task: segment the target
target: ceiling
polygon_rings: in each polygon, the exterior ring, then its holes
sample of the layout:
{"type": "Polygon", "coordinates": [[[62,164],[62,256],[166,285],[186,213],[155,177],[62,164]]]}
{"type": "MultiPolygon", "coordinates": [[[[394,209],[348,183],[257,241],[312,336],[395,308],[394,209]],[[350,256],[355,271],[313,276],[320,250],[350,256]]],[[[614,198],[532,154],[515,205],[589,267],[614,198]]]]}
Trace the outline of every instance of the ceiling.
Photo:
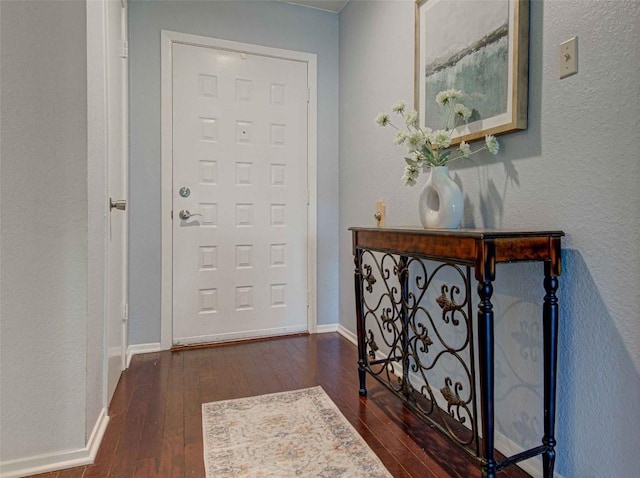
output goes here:
{"type": "Polygon", "coordinates": [[[296,4],[306,6],[313,8],[324,10],[336,13],[339,13],[349,0],[283,0],[287,3],[296,4]]]}

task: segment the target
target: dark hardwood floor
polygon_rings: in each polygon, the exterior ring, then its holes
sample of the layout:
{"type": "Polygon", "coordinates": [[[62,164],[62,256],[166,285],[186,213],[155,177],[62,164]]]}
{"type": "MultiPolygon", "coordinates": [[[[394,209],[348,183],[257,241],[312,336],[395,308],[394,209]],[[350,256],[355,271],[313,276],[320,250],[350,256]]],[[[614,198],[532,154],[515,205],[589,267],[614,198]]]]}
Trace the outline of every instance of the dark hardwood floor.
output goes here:
{"type": "MultiPolygon", "coordinates": [[[[372,379],[368,380],[369,396],[363,399],[358,395],[356,347],[336,333],[300,336],[214,347],[139,355],[133,358],[130,368],[124,372],[111,403],[110,414],[111,418],[94,465],[36,475],[40,478],[141,477],[204,477],[201,412],[201,403],[316,386],[321,385],[349,421],[363,437],[395,477],[452,477],[465,478],[481,476],[476,461],[455,447],[438,432],[417,419],[389,392],[372,379]]],[[[498,476],[521,478],[529,476],[517,467],[510,467],[498,476]]]]}

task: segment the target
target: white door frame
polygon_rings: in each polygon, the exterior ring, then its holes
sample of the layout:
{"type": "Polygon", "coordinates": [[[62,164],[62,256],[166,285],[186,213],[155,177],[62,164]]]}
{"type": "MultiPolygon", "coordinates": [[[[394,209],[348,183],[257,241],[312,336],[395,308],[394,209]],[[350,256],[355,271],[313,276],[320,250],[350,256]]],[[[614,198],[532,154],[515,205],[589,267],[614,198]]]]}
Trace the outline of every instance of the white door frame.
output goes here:
{"type": "Polygon", "coordinates": [[[317,243],[317,78],[317,62],[315,54],[273,48],[163,30],[161,34],[161,218],[162,266],[161,279],[161,346],[162,350],[171,349],[173,338],[173,272],[172,268],[173,234],[172,204],[173,196],[172,171],[173,164],[172,107],[173,102],[172,61],[172,44],[176,43],[241,52],[296,61],[306,62],[308,67],[309,104],[308,109],[308,141],[307,148],[309,201],[307,220],[307,267],[308,303],[307,317],[308,331],[314,334],[317,330],[317,294],[316,279],[317,261],[316,257],[317,243]]]}

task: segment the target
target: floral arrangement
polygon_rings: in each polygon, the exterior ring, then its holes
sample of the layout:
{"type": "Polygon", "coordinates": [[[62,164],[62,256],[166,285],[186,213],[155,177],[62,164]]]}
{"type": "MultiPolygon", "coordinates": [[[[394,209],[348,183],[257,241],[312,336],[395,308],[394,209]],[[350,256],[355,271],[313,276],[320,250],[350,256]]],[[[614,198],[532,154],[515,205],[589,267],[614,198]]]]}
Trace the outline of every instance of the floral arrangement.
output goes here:
{"type": "Polygon", "coordinates": [[[376,124],[383,127],[391,126],[398,131],[393,143],[398,145],[407,144],[409,156],[405,157],[406,164],[402,178],[403,183],[408,186],[414,186],[423,166],[430,167],[444,166],[455,160],[466,159],[484,149],[495,155],[499,150],[499,143],[493,135],[486,135],[484,145],[473,152],[468,142],[462,141],[455,150],[447,149],[451,146],[453,130],[471,116],[472,111],[461,102],[465,95],[461,90],[450,89],[439,92],[436,96],[435,100],[438,105],[448,109],[448,119],[444,129],[435,130],[420,127],[417,112],[413,111],[405,113],[406,105],[403,101],[393,106],[392,111],[403,118],[405,126],[399,127],[393,124],[388,113],[380,113],[376,119],[376,124]]]}

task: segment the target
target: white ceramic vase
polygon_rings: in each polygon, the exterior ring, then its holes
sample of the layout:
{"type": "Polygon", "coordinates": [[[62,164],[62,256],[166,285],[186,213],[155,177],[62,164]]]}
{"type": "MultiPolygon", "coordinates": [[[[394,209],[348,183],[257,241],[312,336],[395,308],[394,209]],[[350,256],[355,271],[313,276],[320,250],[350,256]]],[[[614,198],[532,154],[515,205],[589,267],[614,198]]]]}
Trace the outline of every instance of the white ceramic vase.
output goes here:
{"type": "Polygon", "coordinates": [[[463,198],[461,190],[458,186],[451,178],[447,166],[430,167],[430,174],[419,196],[419,209],[420,219],[424,228],[447,229],[455,229],[459,227],[463,216],[463,198]]]}

